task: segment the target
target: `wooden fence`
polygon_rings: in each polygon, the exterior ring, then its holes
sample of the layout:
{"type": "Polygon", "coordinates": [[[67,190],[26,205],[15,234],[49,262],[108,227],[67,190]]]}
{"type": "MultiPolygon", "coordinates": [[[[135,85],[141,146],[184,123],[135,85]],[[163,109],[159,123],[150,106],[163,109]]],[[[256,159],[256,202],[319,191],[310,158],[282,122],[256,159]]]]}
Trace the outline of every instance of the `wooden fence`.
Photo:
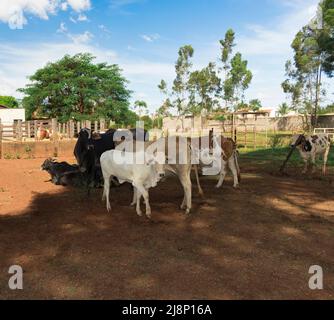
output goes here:
{"type": "Polygon", "coordinates": [[[328,134],[333,140],[334,138],[334,128],[317,128],[315,129],[314,130],[314,134],[322,133],[324,134],[328,134]]]}
{"type": "Polygon", "coordinates": [[[98,121],[75,121],[71,120],[65,123],[61,123],[56,120],[58,119],[53,119],[49,120],[38,120],[22,122],[21,120],[14,121],[14,124],[1,124],[0,120],[0,134],[1,140],[18,141],[33,139],[37,140],[37,132],[39,128],[43,128],[48,130],[55,138],[59,134],[62,138],[73,139],[79,131],[83,128],[89,128],[96,132],[103,132],[108,129],[109,125],[110,124],[106,125],[106,122],[103,118],[98,121]]]}
{"type": "Polygon", "coordinates": [[[107,123],[103,118],[98,121],[73,121],[73,120],[63,123],[58,122],[57,119],[27,121],[23,122],[19,119],[12,124],[2,124],[0,118],[0,160],[4,155],[4,143],[8,142],[6,145],[7,148],[9,143],[24,142],[33,142],[37,140],[37,133],[39,128],[49,129],[55,150],[59,148],[59,140],[73,140],[82,128],[89,128],[96,132],[105,132],[113,122],[107,123]]]}

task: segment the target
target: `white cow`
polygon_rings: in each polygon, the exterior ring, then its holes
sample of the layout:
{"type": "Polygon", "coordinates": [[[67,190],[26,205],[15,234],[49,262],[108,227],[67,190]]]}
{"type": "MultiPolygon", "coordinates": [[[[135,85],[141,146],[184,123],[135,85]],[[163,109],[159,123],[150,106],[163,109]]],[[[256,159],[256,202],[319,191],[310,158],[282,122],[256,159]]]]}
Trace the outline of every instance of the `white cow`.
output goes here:
{"type": "Polygon", "coordinates": [[[104,190],[102,199],[106,198],[107,210],[111,210],[109,195],[110,191],[110,179],[115,176],[121,184],[127,182],[131,183],[134,188],[134,198],[132,205],[136,205],[136,211],[139,216],[143,216],[140,207],[140,202],[142,195],[146,205],[146,215],[149,219],[151,216],[151,210],[149,202],[149,195],[148,190],[153,187],[155,187],[160,179],[164,177],[165,173],[164,168],[164,164],[159,164],[158,162],[159,156],[148,156],[148,154],[142,151],[136,152],[135,153],[118,150],[113,150],[103,153],[100,159],[101,167],[104,179],[104,190]]]}
{"type": "Polygon", "coordinates": [[[305,163],[305,167],[304,168],[303,173],[307,173],[309,162],[311,161],[313,165],[311,170],[313,171],[316,164],[316,157],[320,155],[323,156],[323,169],[322,169],[324,176],[326,173],[326,167],[330,150],[331,143],[330,138],[327,134],[319,134],[311,136],[299,135],[295,135],[293,138],[292,147],[297,147],[302,158],[305,163]]]}

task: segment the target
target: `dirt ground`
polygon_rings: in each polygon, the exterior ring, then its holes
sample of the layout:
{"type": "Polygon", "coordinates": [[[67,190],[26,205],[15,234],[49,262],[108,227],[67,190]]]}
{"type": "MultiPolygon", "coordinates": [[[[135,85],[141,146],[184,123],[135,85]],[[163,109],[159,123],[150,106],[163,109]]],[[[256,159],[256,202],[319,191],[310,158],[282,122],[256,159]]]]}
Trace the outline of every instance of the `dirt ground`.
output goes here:
{"type": "Polygon", "coordinates": [[[334,185],[330,180],[300,177],[295,171],[291,177],[278,177],[250,163],[242,163],[243,179],[240,190],[233,190],[230,177],[221,190],[214,189],[215,179],[202,178],[201,182],[206,194],[206,199],[199,198],[194,187],[193,214],[187,218],[179,208],[183,195],[182,188],[175,178],[168,179],[150,192],[153,221],[137,216],[134,209],[129,207],[132,197],[131,187],[127,184],[112,190],[112,213],[108,214],[101,200],[102,190],[96,190],[88,198],[83,190],[76,190],[52,185],[48,180],[48,174],[39,170],[42,159],[26,160],[0,160],[0,299],[11,299],[166,299],[334,299],[334,185]],[[14,264],[22,266],[24,271],[24,290],[12,291],[8,289],[9,267],[14,264]],[[324,291],[311,291],[308,286],[309,268],[313,265],[321,265],[324,271],[324,291]]]}

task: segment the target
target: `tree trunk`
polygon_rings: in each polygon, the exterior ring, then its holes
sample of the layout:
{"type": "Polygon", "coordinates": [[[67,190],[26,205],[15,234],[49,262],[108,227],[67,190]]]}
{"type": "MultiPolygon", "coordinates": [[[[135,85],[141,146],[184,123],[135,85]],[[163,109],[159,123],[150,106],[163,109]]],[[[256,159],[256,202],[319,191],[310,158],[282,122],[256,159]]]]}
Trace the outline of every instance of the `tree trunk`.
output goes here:
{"type": "Polygon", "coordinates": [[[316,96],[315,101],[314,116],[313,127],[317,127],[318,123],[318,115],[319,107],[320,93],[321,85],[322,77],[321,79],[322,71],[322,66],[320,65],[317,71],[316,84],[316,96]]]}

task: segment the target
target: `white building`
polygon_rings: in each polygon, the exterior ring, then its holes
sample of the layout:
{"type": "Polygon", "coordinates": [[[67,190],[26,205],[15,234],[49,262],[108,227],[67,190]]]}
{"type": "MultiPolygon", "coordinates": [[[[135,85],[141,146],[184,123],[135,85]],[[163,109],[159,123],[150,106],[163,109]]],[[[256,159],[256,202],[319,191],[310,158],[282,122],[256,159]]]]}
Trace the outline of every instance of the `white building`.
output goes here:
{"type": "Polygon", "coordinates": [[[0,105],[0,119],[2,124],[6,124],[10,125],[13,124],[14,120],[20,120],[25,121],[25,109],[21,108],[8,108],[4,106],[0,105]]]}

